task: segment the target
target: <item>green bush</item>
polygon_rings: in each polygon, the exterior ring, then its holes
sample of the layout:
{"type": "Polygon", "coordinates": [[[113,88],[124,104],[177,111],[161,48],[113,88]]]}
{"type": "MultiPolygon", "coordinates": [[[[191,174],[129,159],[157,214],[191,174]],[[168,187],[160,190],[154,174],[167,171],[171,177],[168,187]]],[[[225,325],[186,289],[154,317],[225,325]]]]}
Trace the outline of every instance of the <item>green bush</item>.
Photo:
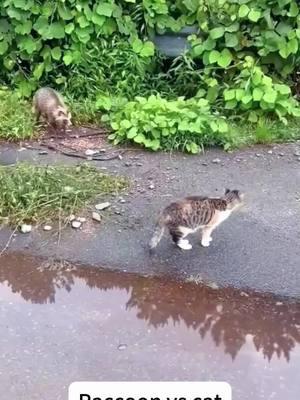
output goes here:
{"type": "MultiPolygon", "coordinates": [[[[154,94],[173,101],[178,95],[193,99],[192,104],[203,98],[209,102],[212,110],[231,118],[242,116],[255,124],[262,118],[277,117],[285,124],[289,117],[299,116],[298,104],[294,98],[293,78],[299,67],[300,57],[300,15],[298,2],[294,0],[106,0],[67,0],[61,1],[41,0],[2,0],[0,7],[0,80],[9,85],[16,87],[20,96],[30,96],[39,85],[50,84],[66,92],[72,101],[77,121],[91,121],[99,118],[97,110],[102,108],[113,111],[113,96],[132,100],[138,95],[147,98],[154,94]],[[153,33],[176,32],[188,25],[198,26],[198,33],[189,37],[190,51],[170,63],[161,60],[151,40],[153,33]],[[85,116],[86,110],[91,115],[85,116]]],[[[186,148],[184,140],[176,141],[186,148]]],[[[184,134],[178,130],[177,135],[184,134]]]]}
{"type": "Polygon", "coordinates": [[[0,88],[0,138],[9,140],[14,141],[32,138],[34,136],[35,128],[35,120],[33,115],[31,111],[31,105],[27,101],[19,99],[17,93],[14,93],[4,87],[0,88]]]}
{"type": "Polygon", "coordinates": [[[212,114],[207,100],[203,99],[197,100],[192,99],[188,100],[181,98],[169,101],[160,97],[152,95],[148,98],[138,97],[133,101],[129,102],[117,111],[111,113],[103,118],[105,121],[109,121],[112,129],[116,131],[108,137],[116,144],[121,142],[130,141],[141,145],[148,149],[154,150],[163,149],[178,149],[193,153],[197,153],[201,147],[207,145],[226,144],[224,141],[228,132],[228,126],[225,120],[217,115],[212,114]]]}

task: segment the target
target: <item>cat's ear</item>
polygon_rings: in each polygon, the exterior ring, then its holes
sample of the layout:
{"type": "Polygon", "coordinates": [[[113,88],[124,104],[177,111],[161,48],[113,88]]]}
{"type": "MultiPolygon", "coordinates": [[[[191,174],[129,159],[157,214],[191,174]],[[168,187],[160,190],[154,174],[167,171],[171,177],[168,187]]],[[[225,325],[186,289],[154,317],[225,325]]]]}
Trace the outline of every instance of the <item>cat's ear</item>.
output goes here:
{"type": "Polygon", "coordinates": [[[227,195],[231,190],[227,188],[225,190],[225,195],[227,195]]]}

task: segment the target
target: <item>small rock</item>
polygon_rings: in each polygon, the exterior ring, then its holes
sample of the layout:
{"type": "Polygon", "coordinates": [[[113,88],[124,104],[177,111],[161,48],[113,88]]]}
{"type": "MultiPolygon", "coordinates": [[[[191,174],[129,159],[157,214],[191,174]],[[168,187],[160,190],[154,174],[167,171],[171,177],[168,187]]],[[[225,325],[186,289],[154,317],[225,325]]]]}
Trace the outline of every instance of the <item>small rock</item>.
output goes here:
{"type": "Polygon", "coordinates": [[[52,230],[52,226],[48,225],[45,225],[43,228],[44,231],[51,231],[52,230]]]}
{"type": "Polygon", "coordinates": [[[214,160],[213,158],[212,163],[217,164],[218,164],[222,161],[218,158],[215,159],[214,160]]]}
{"type": "Polygon", "coordinates": [[[72,221],[72,227],[75,229],[79,229],[81,227],[82,223],[79,221],[76,220],[72,221]]]}
{"type": "Polygon", "coordinates": [[[46,155],[49,153],[47,151],[43,150],[41,152],[40,150],[38,154],[41,155],[46,155]]]}
{"type": "Polygon", "coordinates": [[[261,157],[262,155],[260,153],[256,153],[256,157],[261,157]]]}
{"type": "Polygon", "coordinates": [[[85,155],[90,156],[92,156],[96,154],[97,153],[99,152],[96,150],[88,149],[85,151],[85,155]]]}
{"type": "Polygon", "coordinates": [[[78,220],[78,221],[82,223],[86,222],[86,218],[84,217],[80,217],[76,219],[78,220]]]}
{"type": "Polygon", "coordinates": [[[30,233],[32,231],[32,227],[31,225],[23,224],[22,224],[20,228],[20,231],[25,234],[28,233],[30,233]]]}
{"type": "Polygon", "coordinates": [[[294,156],[299,157],[300,157],[300,152],[296,151],[295,153],[294,151],[294,156]]]}
{"type": "Polygon", "coordinates": [[[105,153],[106,151],[106,149],[102,148],[104,149],[100,149],[99,152],[101,153],[105,153]]]}
{"type": "Polygon", "coordinates": [[[284,155],[284,153],[281,152],[277,154],[280,156],[281,157],[285,156],[284,155]]]}
{"type": "Polygon", "coordinates": [[[114,213],[117,215],[121,215],[121,211],[117,210],[116,209],[114,213]]]}
{"type": "Polygon", "coordinates": [[[127,348],[127,344],[121,344],[118,346],[118,350],[122,351],[126,349],[127,348]]]}
{"type": "Polygon", "coordinates": [[[155,188],[154,184],[150,184],[149,187],[150,190],[153,190],[155,188]]]}
{"type": "Polygon", "coordinates": [[[204,166],[208,166],[208,163],[204,162],[200,163],[204,166]]]}
{"type": "Polygon", "coordinates": [[[100,214],[96,212],[93,212],[92,215],[92,219],[98,222],[101,222],[101,218],[102,219],[100,214]]]}
{"type": "Polygon", "coordinates": [[[143,163],[136,163],[136,166],[141,167],[143,166],[143,163]]]}
{"type": "Polygon", "coordinates": [[[129,162],[125,162],[124,166],[125,165],[127,167],[131,167],[132,165],[133,164],[129,162]]]}
{"type": "Polygon", "coordinates": [[[72,214],[72,215],[69,216],[68,219],[70,222],[74,221],[76,218],[76,216],[72,214]]]}
{"type": "Polygon", "coordinates": [[[100,203],[96,205],[95,206],[96,209],[100,211],[101,210],[103,210],[109,207],[110,207],[110,203],[108,202],[103,202],[105,203],[100,203]]]}
{"type": "Polygon", "coordinates": [[[119,153],[118,157],[121,161],[123,158],[124,157],[120,154],[119,153]]]}
{"type": "Polygon", "coordinates": [[[18,150],[18,152],[21,152],[27,150],[25,147],[20,147],[18,150]]]}
{"type": "Polygon", "coordinates": [[[274,151],[270,150],[269,149],[268,154],[273,154],[273,152],[274,151]]]}

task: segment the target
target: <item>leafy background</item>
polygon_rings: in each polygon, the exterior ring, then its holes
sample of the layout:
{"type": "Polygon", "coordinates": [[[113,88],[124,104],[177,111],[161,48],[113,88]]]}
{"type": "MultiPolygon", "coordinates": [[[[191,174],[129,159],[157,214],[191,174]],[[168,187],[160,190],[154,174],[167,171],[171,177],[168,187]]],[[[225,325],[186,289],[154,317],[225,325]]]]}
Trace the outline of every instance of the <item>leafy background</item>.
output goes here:
{"type": "Polygon", "coordinates": [[[124,113],[131,107],[137,117],[127,117],[131,128],[135,128],[144,138],[141,144],[154,150],[173,146],[193,152],[198,151],[202,144],[223,143],[228,147],[230,143],[227,133],[225,141],[210,135],[195,125],[194,117],[181,115],[177,127],[189,125],[188,129],[169,129],[168,135],[164,126],[148,130],[139,114],[147,112],[150,120],[158,106],[166,121],[162,124],[172,125],[170,107],[181,107],[183,100],[191,115],[196,112],[204,119],[210,132],[210,117],[223,115],[235,121],[241,119],[257,125],[261,129],[269,118],[278,118],[282,124],[288,124],[291,117],[299,117],[300,113],[297,99],[299,87],[298,74],[299,63],[300,19],[299,6],[295,0],[119,0],[94,1],[90,0],[3,0],[0,6],[0,78],[3,84],[15,89],[20,97],[30,97],[36,88],[44,84],[51,85],[66,93],[74,109],[77,121],[88,120],[87,109],[92,115],[91,119],[99,118],[98,112],[108,112],[104,119],[111,124],[115,133],[112,140],[134,140],[133,133],[120,128],[117,119],[123,117],[121,107],[130,102],[124,113]],[[189,25],[197,27],[199,33],[189,36],[190,49],[186,53],[174,60],[166,60],[157,52],[151,39],[154,33],[177,32],[189,25]],[[205,110],[199,106],[199,99],[205,100],[205,110]],[[136,96],[145,98],[141,102],[136,96]]]}

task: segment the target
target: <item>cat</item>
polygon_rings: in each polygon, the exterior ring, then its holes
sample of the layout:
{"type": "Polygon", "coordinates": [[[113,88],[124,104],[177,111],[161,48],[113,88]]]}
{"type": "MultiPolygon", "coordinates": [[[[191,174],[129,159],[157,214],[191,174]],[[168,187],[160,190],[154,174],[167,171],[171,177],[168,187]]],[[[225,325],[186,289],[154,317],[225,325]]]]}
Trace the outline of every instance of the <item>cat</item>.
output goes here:
{"type": "Polygon", "coordinates": [[[172,203],[164,209],[157,222],[154,234],[149,244],[150,251],[156,247],[162,238],[166,227],[168,228],[174,243],[180,248],[184,250],[189,250],[193,247],[185,237],[190,234],[202,229],[202,239],[201,243],[203,247],[208,247],[212,240],[211,235],[214,229],[229,217],[232,212],[241,206],[243,202],[244,194],[237,190],[232,190],[226,189],[224,195],[220,198],[214,198],[199,196],[188,197],[180,201],[172,203]]]}

